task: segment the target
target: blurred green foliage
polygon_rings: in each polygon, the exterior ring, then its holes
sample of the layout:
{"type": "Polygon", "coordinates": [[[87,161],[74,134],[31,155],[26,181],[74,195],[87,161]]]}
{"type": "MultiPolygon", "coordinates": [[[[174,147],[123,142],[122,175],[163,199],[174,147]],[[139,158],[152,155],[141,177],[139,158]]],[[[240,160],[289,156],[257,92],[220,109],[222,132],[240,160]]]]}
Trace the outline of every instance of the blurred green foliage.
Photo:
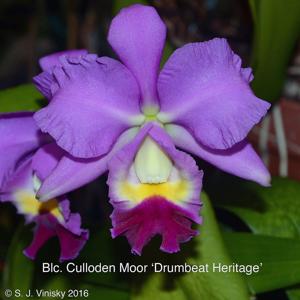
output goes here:
{"type": "Polygon", "coordinates": [[[148,1],[146,0],[135,0],[137,1],[129,0],[116,0],[114,1],[114,5],[113,14],[116,15],[119,11],[119,10],[130,5],[137,4],[148,4],[148,1]]]}
{"type": "Polygon", "coordinates": [[[281,94],[286,74],[287,67],[293,50],[299,37],[300,31],[300,0],[249,0],[254,20],[253,60],[251,65],[254,69],[254,78],[252,86],[257,96],[271,102],[278,101],[281,94]]]}
{"type": "Polygon", "coordinates": [[[23,255],[23,251],[25,247],[26,243],[26,238],[25,229],[22,225],[16,232],[14,236],[10,246],[8,250],[8,256],[6,260],[6,265],[3,276],[3,290],[8,288],[12,290],[20,289],[26,293],[31,286],[32,279],[34,267],[34,264],[23,255]],[[23,275],[26,269],[26,276],[23,275]]]}
{"type": "Polygon", "coordinates": [[[255,233],[281,237],[300,238],[300,183],[286,178],[273,177],[272,184],[270,188],[261,187],[254,183],[241,182],[237,180],[233,181],[231,178],[226,181],[226,185],[222,191],[222,199],[216,190],[214,196],[218,205],[229,210],[239,216],[249,227],[255,233]]]}
{"type": "Polygon", "coordinates": [[[231,255],[235,262],[246,265],[258,265],[262,262],[262,266],[259,272],[245,277],[246,279],[251,291],[255,294],[274,290],[291,286],[300,282],[300,239],[280,238],[248,233],[227,233],[224,233],[225,241],[231,255]]]}
{"type": "Polygon", "coordinates": [[[287,291],[287,293],[289,300],[299,300],[300,298],[300,288],[298,287],[299,288],[295,287],[297,288],[292,288],[287,291]]]}
{"type": "Polygon", "coordinates": [[[36,89],[33,84],[26,84],[3,90],[0,91],[0,113],[14,112],[21,111],[35,111],[39,109],[45,102],[43,97],[36,89]]]}
{"type": "MultiPolygon", "coordinates": [[[[251,234],[247,234],[241,235],[237,233],[232,235],[225,235],[228,248],[234,259],[242,263],[249,262],[263,262],[264,266],[263,271],[256,275],[247,278],[253,291],[258,293],[281,288],[286,288],[300,283],[300,183],[289,179],[276,177],[272,178],[272,187],[268,188],[262,187],[254,183],[247,182],[229,177],[223,177],[221,182],[214,182],[213,185],[218,185],[219,189],[210,189],[210,195],[214,202],[214,204],[235,214],[250,228],[255,235],[251,234]]],[[[298,299],[299,290],[295,289],[287,292],[291,300],[298,299]]]]}

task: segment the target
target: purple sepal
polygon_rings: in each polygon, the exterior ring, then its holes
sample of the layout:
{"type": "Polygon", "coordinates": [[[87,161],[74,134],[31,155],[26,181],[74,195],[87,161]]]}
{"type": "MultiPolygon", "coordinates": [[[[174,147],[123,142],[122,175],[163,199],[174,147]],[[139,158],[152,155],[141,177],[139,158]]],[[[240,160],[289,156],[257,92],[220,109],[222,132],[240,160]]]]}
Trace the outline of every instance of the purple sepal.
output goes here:
{"type": "Polygon", "coordinates": [[[108,41],[125,66],[130,70],[138,82],[141,93],[141,108],[144,112],[145,106],[149,106],[155,111],[159,106],[157,94],[157,80],[161,56],[162,56],[166,35],[166,26],[154,8],[150,6],[136,4],[122,9],[116,17],[114,17],[109,28],[108,41]]]}
{"type": "Polygon", "coordinates": [[[212,164],[218,168],[226,172],[245,179],[254,181],[263,186],[270,186],[271,176],[268,170],[249,142],[245,140],[235,145],[231,148],[224,150],[213,150],[206,147],[197,142],[191,134],[187,130],[180,126],[176,125],[167,125],[166,130],[171,136],[176,146],[197,156],[212,164]]]}

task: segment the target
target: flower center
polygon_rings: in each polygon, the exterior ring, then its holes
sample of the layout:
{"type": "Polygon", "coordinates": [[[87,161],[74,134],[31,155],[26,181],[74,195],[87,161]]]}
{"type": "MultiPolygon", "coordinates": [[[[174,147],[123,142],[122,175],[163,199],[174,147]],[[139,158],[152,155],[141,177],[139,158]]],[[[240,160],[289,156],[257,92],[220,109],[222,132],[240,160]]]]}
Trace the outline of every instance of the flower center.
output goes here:
{"type": "Polygon", "coordinates": [[[155,184],[167,182],[171,172],[173,164],[169,157],[165,153],[157,143],[150,137],[146,137],[136,155],[134,162],[134,166],[136,174],[141,183],[150,184],[155,184]]]}
{"type": "Polygon", "coordinates": [[[34,173],[33,176],[32,180],[33,182],[33,187],[34,193],[38,193],[37,192],[41,186],[42,183],[41,182],[37,175],[34,173]]]}
{"type": "Polygon", "coordinates": [[[56,217],[59,221],[63,221],[63,216],[59,208],[58,201],[55,199],[51,199],[45,202],[41,202],[37,200],[36,196],[36,192],[37,192],[41,185],[41,181],[35,173],[32,178],[32,190],[28,189],[22,189],[18,190],[15,194],[17,207],[20,212],[26,215],[29,215],[33,217],[44,214],[49,213],[56,217]]]}

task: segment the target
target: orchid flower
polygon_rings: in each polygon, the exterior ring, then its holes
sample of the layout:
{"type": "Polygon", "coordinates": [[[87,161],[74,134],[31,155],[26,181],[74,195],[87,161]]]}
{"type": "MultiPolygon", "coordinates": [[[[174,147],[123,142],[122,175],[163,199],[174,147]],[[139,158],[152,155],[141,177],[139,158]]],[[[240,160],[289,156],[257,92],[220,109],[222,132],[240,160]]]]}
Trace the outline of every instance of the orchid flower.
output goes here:
{"type": "Polygon", "coordinates": [[[14,113],[0,116],[0,131],[2,139],[0,146],[1,159],[0,164],[0,201],[10,201],[16,207],[18,212],[24,216],[27,223],[35,223],[34,236],[32,243],[24,250],[24,254],[29,258],[34,259],[38,251],[48,239],[54,236],[59,238],[61,250],[60,261],[68,260],[75,258],[88,239],[88,231],[81,229],[80,224],[81,224],[80,215],[76,214],[70,212],[69,201],[64,195],[44,202],[39,202],[36,197],[36,193],[40,186],[42,180],[47,177],[64,153],[47,135],[41,133],[34,121],[31,113],[14,113]]]}
{"type": "Polygon", "coordinates": [[[246,137],[251,128],[260,121],[270,107],[268,103],[256,97],[248,85],[253,78],[251,68],[241,68],[241,60],[230,48],[226,40],[217,38],[206,42],[188,44],[176,50],[159,72],[159,67],[166,36],[166,27],[153,7],[134,5],[124,9],[112,20],[107,39],[121,61],[90,54],[83,50],[54,54],[43,58],[39,61],[43,72],[34,78],[35,85],[49,100],[48,105],[35,113],[34,118],[41,131],[50,135],[66,153],[42,183],[36,194],[41,201],[47,201],[82,186],[109,170],[110,199],[114,209],[111,217],[113,222],[112,236],[125,235],[132,247],[132,252],[140,254],[145,244],[156,234],[162,234],[162,251],[175,252],[179,250],[179,243],[187,241],[197,233],[191,228],[192,222],[201,223],[199,194],[201,189],[202,173],[197,167],[192,157],[183,151],[189,152],[209,162],[222,170],[265,186],[269,185],[270,175],[251,145],[247,142],[246,137]]]}

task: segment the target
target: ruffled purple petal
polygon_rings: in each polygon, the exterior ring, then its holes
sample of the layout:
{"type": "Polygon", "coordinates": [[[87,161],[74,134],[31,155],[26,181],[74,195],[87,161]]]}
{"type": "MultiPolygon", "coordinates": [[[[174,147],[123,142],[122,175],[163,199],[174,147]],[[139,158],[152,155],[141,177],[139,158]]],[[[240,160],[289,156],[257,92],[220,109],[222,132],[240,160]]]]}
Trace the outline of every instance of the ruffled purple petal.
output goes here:
{"type": "Polygon", "coordinates": [[[83,56],[87,56],[88,51],[84,50],[68,50],[70,51],[65,51],[54,53],[50,55],[43,57],[39,60],[39,63],[43,71],[43,72],[33,78],[33,81],[36,87],[46,98],[50,100],[60,87],[56,79],[55,74],[53,71],[55,66],[59,66],[61,67],[66,59],[70,61],[76,62],[76,63],[80,61],[83,56]]]}
{"type": "Polygon", "coordinates": [[[129,71],[120,63],[115,60],[103,57],[99,58],[92,55],[88,55],[76,61],[65,58],[62,67],[54,67],[53,72],[55,79],[51,88],[57,89],[51,102],[46,107],[35,113],[34,117],[41,130],[50,134],[56,141],[58,145],[75,157],[86,158],[90,158],[100,156],[105,154],[109,151],[119,135],[128,128],[143,121],[139,108],[139,91],[135,80],[129,71]]]}
{"type": "Polygon", "coordinates": [[[225,39],[215,39],[205,42],[188,44],[175,51],[167,62],[159,76],[158,85],[158,90],[161,106],[161,112],[158,116],[162,122],[175,123],[183,126],[203,145],[213,149],[229,149],[235,144],[245,139],[250,129],[261,120],[269,108],[270,104],[256,97],[249,87],[249,82],[252,78],[251,69],[242,69],[240,59],[233,53],[225,39]]]}
{"type": "Polygon", "coordinates": [[[32,243],[24,250],[24,254],[31,259],[35,259],[36,256],[41,247],[52,237],[57,236],[59,240],[61,249],[60,254],[60,262],[71,260],[76,258],[88,239],[89,235],[88,230],[81,230],[80,234],[75,234],[73,233],[58,222],[53,216],[47,215],[43,215],[36,218],[36,227],[34,231],[34,237],[32,243]]]}
{"type": "Polygon", "coordinates": [[[161,197],[153,197],[145,200],[133,208],[131,209],[115,209],[111,217],[113,221],[112,237],[115,237],[124,234],[127,238],[132,247],[132,252],[135,254],[141,255],[143,247],[149,242],[151,238],[158,234],[162,235],[162,243],[160,249],[165,252],[171,253],[178,252],[180,249],[179,243],[186,242],[198,234],[197,230],[191,229],[192,222],[197,222],[197,217],[189,211],[161,197]]]}
{"type": "Polygon", "coordinates": [[[250,83],[254,78],[252,71],[252,69],[250,67],[246,68],[242,68],[242,61],[240,57],[236,54],[233,54],[233,63],[236,69],[236,70],[240,72],[245,81],[250,83]]]}
{"type": "Polygon", "coordinates": [[[78,58],[88,53],[88,51],[84,49],[80,49],[78,50],[70,50],[58,52],[45,56],[39,59],[39,64],[41,68],[43,71],[48,70],[52,68],[61,64],[60,57],[67,57],[65,56],[72,58],[78,58]]]}
{"type": "Polygon", "coordinates": [[[166,125],[167,132],[171,135],[176,146],[195,155],[196,155],[212,164],[218,168],[224,171],[248,180],[254,181],[264,186],[270,186],[271,177],[269,172],[262,161],[253,148],[250,143],[245,140],[226,150],[212,150],[196,142],[192,135],[187,130],[180,126],[176,125],[166,125]]]}
{"type": "MultiPolygon", "coordinates": [[[[191,229],[192,222],[201,223],[201,218],[199,214],[201,203],[199,199],[202,182],[202,172],[199,171],[192,157],[183,152],[177,150],[169,136],[165,133],[163,129],[156,125],[147,123],[141,130],[134,140],[117,153],[109,163],[109,175],[108,180],[110,201],[114,208],[113,214],[111,215],[113,228],[112,231],[112,236],[125,235],[132,247],[132,252],[136,254],[141,254],[142,249],[154,235],[161,234],[163,238],[161,249],[170,253],[179,251],[179,243],[187,241],[197,233],[191,229]],[[139,148],[146,137],[151,137],[164,151],[172,160],[177,171],[180,175],[180,182],[186,182],[188,186],[187,191],[183,198],[177,199],[168,198],[168,195],[160,195],[158,187],[154,193],[136,203],[131,199],[125,197],[121,187],[123,183],[133,180],[133,186],[138,186],[141,184],[132,178],[131,169],[134,159],[139,148]]],[[[175,195],[170,192],[169,195],[175,195]]]]}
{"type": "MultiPolygon", "coordinates": [[[[39,222],[36,226],[34,230],[34,235],[33,239],[31,243],[23,252],[27,257],[31,259],[35,259],[37,253],[40,249],[48,240],[54,236],[55,236],[55,232],[52,227],[43,225],[43,222],[39,222]]],[[[54,222],[56,223],[55,219],[54,222]]]]}
{"type": "Polygon", "coordinates": [[[94,180],[102,174],[107,171],[107,163],[114,153],[123,147],[123,146],[131,141],[138,131],[138,128],[132,128],[123,133],[118,140],[111,151],[107,155],[99,157],[88,159],[75,158],[67,154],[60,160],[57,166],[45,180],[42,185],[37,194],[40,201],[45,201],[76,189],[94,180]],[[74,174],[79,174],[78,176],[74,176],[74,174]]]}
{"type": "Polygon", "coordinates": [[[82,249],[89,237],[89,231],[81,228],[81,217],[79,213],[71,213],[70,208],[70,203],[68,199],[62,196],[59,203],[60,209],[66,221],[56,228],[56,232],[60,241],[61,249],[60,261],[63,261],[73,259],[77,257],[81,249],[82,249]]]}
{"type": "Polygon", "coordinates": [[[158,101],[156,86],[158,71],[166,36],[166,27],[153,7],[136,4],[122,9],[119,13],[112,21],[108,36],[108,41],[121,60],[130,70],[134,75],[138,82],[141,90],[142,98],[142,104],[144,112],[148,109],[152,112],[157,111],[159,106],[158,101]]]}
{"type": "Polygon", "coordinates": [[[33,113],[29,112],[24,112],[22,113],[13,113],[0,115],[0,134],[1,138],[0,149],[0,188],[1,190],[4,183],[12,174],[20,163],[27,158],[30,153],[48,141],[48,137],[40,132],[32,117],[33,113]]]}
{"type": "Polygon", "coordinates": [[[62,226],[57,226],[56,231],[56,235],[57,233],[60,243],[61,251],[60,258],[60,262],[64,262],[63,261],[75,259],[79,254],[79,253],[87,241],[89,237],[89,233],[88,230],[82,230],[81,234],[80,235],[76,235],[72,233],[64,227],[62,226]]]}
{"type": "Polygon", "coordinates": [[[33,78],[33,82],[38,91],[43,95],[49,100],[51,100],[52,97],[58,89],[59,88],[58,85],[53,83],[54,81],[54,77],[51,71],[50,72],[46,71],[45,71],[36,76],[33,78]]]}

